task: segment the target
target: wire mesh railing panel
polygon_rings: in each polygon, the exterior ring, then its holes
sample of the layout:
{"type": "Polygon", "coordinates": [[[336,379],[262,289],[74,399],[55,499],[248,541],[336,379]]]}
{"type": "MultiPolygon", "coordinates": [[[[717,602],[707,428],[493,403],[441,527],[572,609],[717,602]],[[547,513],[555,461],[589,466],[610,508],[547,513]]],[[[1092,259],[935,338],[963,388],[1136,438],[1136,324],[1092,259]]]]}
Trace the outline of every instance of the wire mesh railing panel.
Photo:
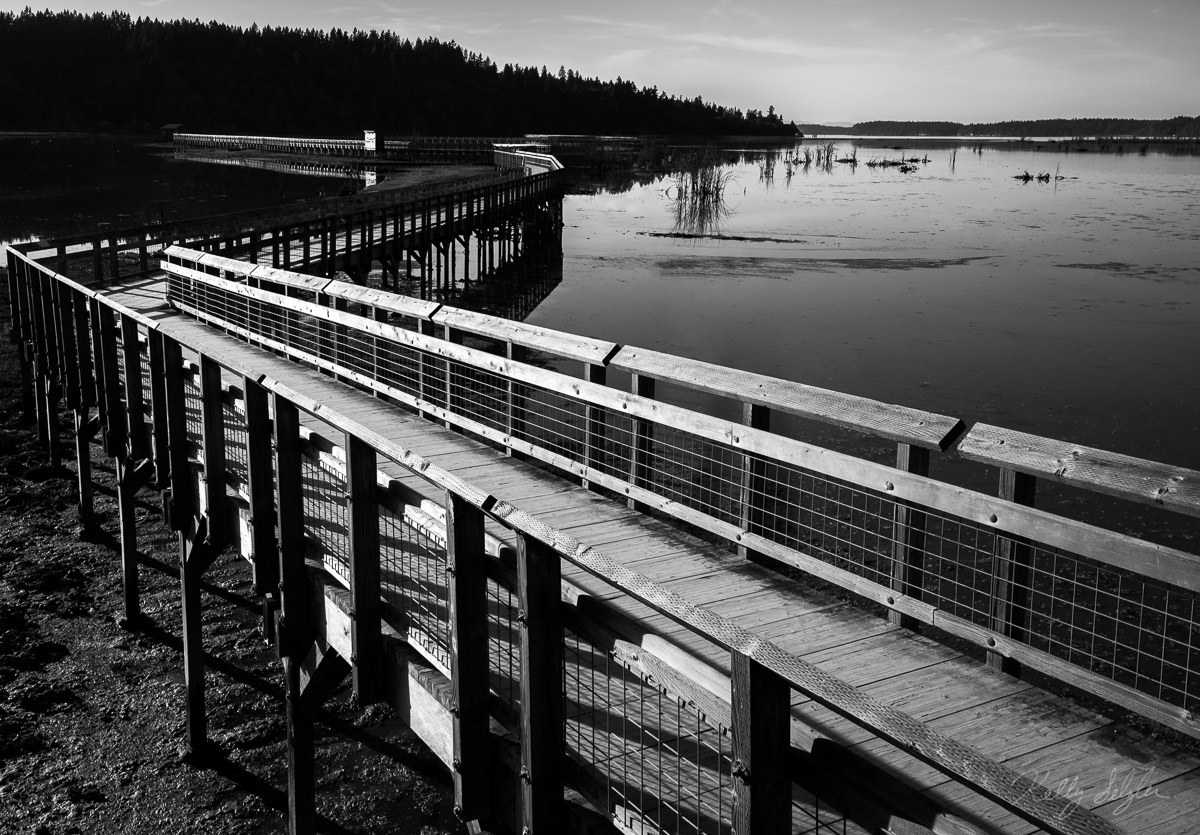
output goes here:
{"type": "Polygon", "coordinates": [[[446,360],[444,366],[448,381],[447,397],[442,401],[452,412],[477,422],[490,429],[500,432],[506,431],[510,397],[507,377],[456,361],[446,360]]]}
{"type": "Polygon", "coordinates": [[[593,797],[623,826],[636,831],[652,831],[677,835],[701,833],[720,835],[732,833],[732,759],[729,737],[718,728],[710,725],[687,703],[646,680],[609,653],[599,649],[577,634],[566,632],[564,644],[564,692],[567,747],[593,797]]]}
{"type": "Polygon", "coordinates": [[[401,511],[380,505],[380,563],[382,593],[389,622],[447,668],[450,664],[450,640],[449,603],[446,572],[447,560],[444,534],[408,517],[401,511]]]}
{"type": "Polygon", "coordinates": [[[198,376],[193,373],[185,373],[184,380],[185,426],[188,443],[195,450],[200,450],[202,446],[203,431],[202,426],[202,402],[198,376]]]}
{"type": "Polygon", "coordinates": [[[1027,546],[1008,537],[998,537],[997,573],[1009,580],[1010,616],[1023,626],[1022,640],[1032,647],[1190,712],[1200,709],[1200,609],[1195,593],[1147,579],[1143,576],[1101,565],[1091,560],[1036,544],[1027,546]]]}
{"type": "Polygon", "coordinates": [[[331,572],[348,584],[350,573],[350,561],[345,477],[326,464],[312,451],[302,455],[301,493],[305,530],[309,546],[331,572]]]}
{"type": "Polygon", "coordinates": [[[248,452],[247,448],[248,436],[244,415],[228,402],[223,404],[223,411],[225,439],[225,461],[226,471],[236,483],[244,486],[248,484],[249,475],[248,452]]]}
{"type": "MultiPolygon", "coordinates": [[[[493,580],[487,580],[487,591],[490,687],[497,695],[501,703],[515,710],[520,705],[520,637],[518,619],[520,609],[516,593],[493,580]]],[[[511,732],[519,737],[519,728],[509,728],[511,732]]]]}
{"type": "Polygon", "coordinates": [[[514,420],[513,436],[574,462],[582,462],[585,458],[588,439],[585,401],[533,386],[514,384],[512,398],[518,419],[514,420]]]}
{"type": "Polygon", "coordinates": [[[638,462],[636,482],[639,486],[649,487],[656,493],[722,522],[739,524],[744,453],[731,447],[667,425],[653,424],[638,462]]]}

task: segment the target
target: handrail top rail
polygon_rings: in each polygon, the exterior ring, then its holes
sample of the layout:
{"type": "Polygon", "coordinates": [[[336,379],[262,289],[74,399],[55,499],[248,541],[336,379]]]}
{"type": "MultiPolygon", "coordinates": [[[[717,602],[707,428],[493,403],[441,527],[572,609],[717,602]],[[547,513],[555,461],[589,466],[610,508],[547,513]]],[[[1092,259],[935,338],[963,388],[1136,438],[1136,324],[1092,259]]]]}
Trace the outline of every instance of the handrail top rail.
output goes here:
{"type": "Polygon", "coordinates": [[[814,419],[864,433],[937,451],[947,451],[966,429],[963,421],[957,418],[919,410],[778,378],[632,346],[624,346],[610,361],[610,367],[678,384],[693,389],[768,408],[796,416],[814,419]]]}
{"type": "Polygon", "coordinates": [[[964,458],[1095,491],[1193,516],[1200,516],[1200,471],[1175,466],[1060,440],[1056,440],[982,423],[976,423],[957,447],[964,458]]]}
{"type": "Polygon", "coordinates": [[[446,327],[480,336],[492,338],[590,364],[603,365],[621,347],[616,343],[592,338],[454,307],[442,306],[432,317],[433,321],[446,327]]]}

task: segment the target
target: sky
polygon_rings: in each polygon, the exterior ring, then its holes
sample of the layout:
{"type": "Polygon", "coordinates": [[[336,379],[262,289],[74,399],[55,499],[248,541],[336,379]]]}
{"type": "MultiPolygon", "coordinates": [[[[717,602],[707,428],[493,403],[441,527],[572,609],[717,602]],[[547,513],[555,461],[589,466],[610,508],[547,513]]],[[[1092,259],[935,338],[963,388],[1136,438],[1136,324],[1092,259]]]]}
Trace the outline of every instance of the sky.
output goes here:
{"type": "Polygon", "coordinates": [[[584,3],[573,0],[449,0],[376,2],[372,0],[73,0],[69,3],[0,0],[0,8],[18,12],[26,6],[87,12],[119,9],[135,16],[216,20],[236,25],[391,30],[409,39],[436,37],[489,57],[498,64],[573,69],[587,77],[622,78],[672,94],[744,109],[775,110],[798,123],[843,124],[873,120],[943,120],[967,123],[1026,119],[1100,116],[1145,119],[1200,114],[1200,0],[1073,0],[825,0],[816,4],[794,0],[611,0],[584,3]]]}

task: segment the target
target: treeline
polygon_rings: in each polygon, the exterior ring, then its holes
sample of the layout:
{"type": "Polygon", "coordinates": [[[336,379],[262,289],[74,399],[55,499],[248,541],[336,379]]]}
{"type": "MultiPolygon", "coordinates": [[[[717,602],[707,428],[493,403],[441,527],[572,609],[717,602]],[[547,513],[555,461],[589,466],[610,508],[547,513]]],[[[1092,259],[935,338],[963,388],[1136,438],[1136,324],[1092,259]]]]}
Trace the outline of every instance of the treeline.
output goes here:
{"type": "Polygon", "coordinates": [[[849,128],[831,128],[827,131],[808,131],[813,132],[845,133],[867,136],[896,136],[919,135],[939,136],[1066,137],[1107,137],[1124,136],[1178,138],[1200,138],[1200,116],[1179,116],[1164,120],[1142,120],[1107,118],[1047,119],[965,124],[953,122],[923,121],[878,121],[860,122],[849,128]]]}
{"type": "Polygon", "coordinates": [[[571,70],[497,65],[488,58],[435,39],[407,40],[392,32],[236,27],[214,22],[135,19],[126,14],[35,13],[27,9],[22,14],[0,13],[0,130],[155,130],[163,124],[179,123],[196,132],[349,135],[368,127],[391,135],[514,135],[528,133],[596,133],[791,134],[795,129],[774,112],[744,111],[635,85],[632,81],[585,78],[571,70]]]}

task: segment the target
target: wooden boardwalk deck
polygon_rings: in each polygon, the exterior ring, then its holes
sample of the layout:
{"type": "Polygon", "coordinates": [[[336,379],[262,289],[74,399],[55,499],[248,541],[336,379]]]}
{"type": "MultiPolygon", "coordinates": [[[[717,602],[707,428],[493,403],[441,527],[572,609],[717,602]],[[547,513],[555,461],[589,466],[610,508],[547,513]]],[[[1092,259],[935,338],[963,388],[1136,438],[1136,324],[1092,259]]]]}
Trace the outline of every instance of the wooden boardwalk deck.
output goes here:
{"type": "MultiPolygon", "coordinates": [[[[824,592],[742,559],[725,548],[643,514],[300,365],[241,343],[165,308],[161,284],[153,281],[111,288],[111,295],[123,304],[161,322],[162,329],[187,344],[242,358],[242,364],[334,408],[474,485],[518,507],[690,600],[772,641],[784,649],[1031,778],[1041,786],[1105,816],[1130,833],[1182,833],[1200,831],[1200,759],[1162,740],[999,672],[970,657],[824,592]]],[[[936,771],[813,702],[798,697],[793,700],[793,736],[811,745],[836,745],[859,754],[921,791],[926,825],[937,831],[1026,833],[1037,830],[1012,814],[985,802],[936,771]]],[[[654,634],[686,651],[723,677],[731,675],[729,655],[661,615],[621,597],[583,571],[564,564],[564,579],[591,595],[608,601],[654,634]]],[[[423,480],[383,460],[380,469],[432,501],[442,500],[423,480]]]]}

